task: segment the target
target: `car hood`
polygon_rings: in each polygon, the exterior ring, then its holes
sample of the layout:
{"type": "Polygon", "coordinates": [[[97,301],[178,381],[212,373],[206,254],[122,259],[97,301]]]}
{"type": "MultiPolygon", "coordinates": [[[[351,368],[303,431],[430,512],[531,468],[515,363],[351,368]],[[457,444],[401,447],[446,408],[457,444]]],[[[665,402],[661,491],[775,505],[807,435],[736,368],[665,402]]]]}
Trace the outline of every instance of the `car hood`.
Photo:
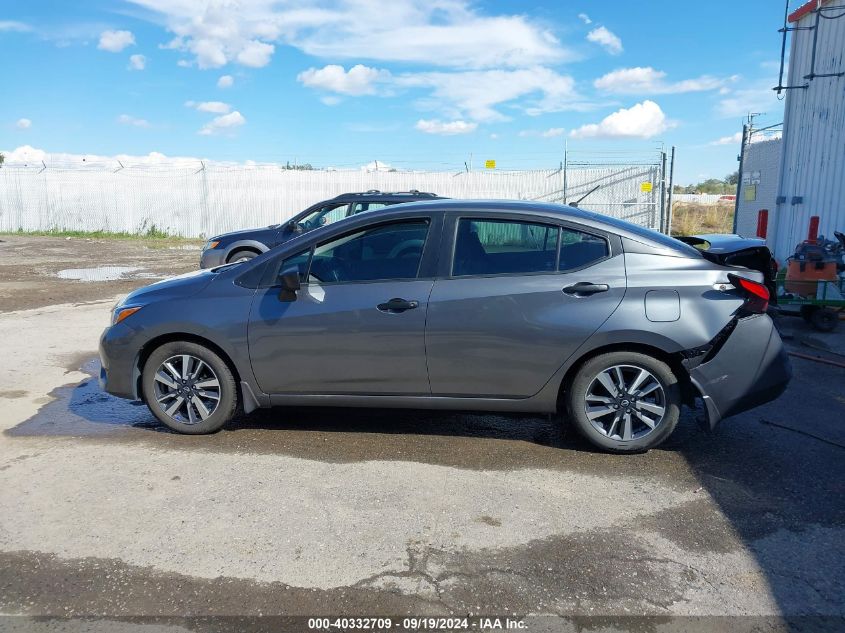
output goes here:
{"type": "Polygon", "coordinates": [[[254,239],[258,240],[274,238],[281,225],[271,225],[273,226],[233,231],[216,236],[210,239],[212,240],[225,241],[229,242],[241,239],[254,239]]]}
{"type": "Polygon", "coordinates": [[[211,269],[199,270],[162,280],[136,290],[127,295],[120,303],[121,305],[138,304],[143,304],[167,298],[186,297],[195,294],[205,288],[211,281],[217,277],[218,272],[228,267],[227,265],[211,269]]]}

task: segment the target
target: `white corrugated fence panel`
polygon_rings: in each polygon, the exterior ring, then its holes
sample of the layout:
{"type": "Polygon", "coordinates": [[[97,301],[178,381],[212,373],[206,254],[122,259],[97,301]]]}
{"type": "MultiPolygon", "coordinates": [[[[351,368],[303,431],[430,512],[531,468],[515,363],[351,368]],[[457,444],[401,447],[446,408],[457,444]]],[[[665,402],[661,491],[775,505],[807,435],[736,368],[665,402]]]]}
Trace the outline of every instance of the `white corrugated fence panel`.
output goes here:
{"type": "MultiPolygon", "coordinates": [[[[201,237],[228,231],[282,222],[310,205],[343,193],[376,189],[384,191],[426,190],[449,198],[478,199],[526,199],[563,202],[561,170],[447,172],[380,172],[316,170],[310,171],[284,170],[274,166],[203,166],[190,169],[181,164],[172,166],[142,166],[117,169],[94,165],[75,168],[49,168],[9,165],[0,169],[0,231],[86,230],[139,233],[153,229],[187,237],[201,237]]],[[[568,173],[568,200],[577,199],[597,184],[602,186],[585,200],[582,207],[656,228],[659,224],[659,168],[652,166],[571,169],[568,173]],[[652,192],[642,192],[641,182],[652,182],[652,192]]]]}

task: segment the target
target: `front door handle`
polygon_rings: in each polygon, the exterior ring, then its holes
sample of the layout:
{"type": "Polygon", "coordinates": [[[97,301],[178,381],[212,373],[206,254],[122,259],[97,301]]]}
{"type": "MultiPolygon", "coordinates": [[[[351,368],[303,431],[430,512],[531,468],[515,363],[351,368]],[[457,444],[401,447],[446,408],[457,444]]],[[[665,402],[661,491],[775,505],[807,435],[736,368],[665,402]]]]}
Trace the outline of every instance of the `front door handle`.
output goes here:
{"type": "Polygon", "coordinates": [[[608,291],[610,287],[606,284],[595,284],[587,282],[579,282],[563,289],[564,293],[578,297],[588,296],[594,294],[608,291]]]}
{"type": "Polygon", "coordinates": [[[390,313],[400,313],[411,309],[419,308],[419,301],[415,300],[407,300],[400,298],[393,298],[386,302],[378,305],[377,308],[380,311],[390,313]]]}

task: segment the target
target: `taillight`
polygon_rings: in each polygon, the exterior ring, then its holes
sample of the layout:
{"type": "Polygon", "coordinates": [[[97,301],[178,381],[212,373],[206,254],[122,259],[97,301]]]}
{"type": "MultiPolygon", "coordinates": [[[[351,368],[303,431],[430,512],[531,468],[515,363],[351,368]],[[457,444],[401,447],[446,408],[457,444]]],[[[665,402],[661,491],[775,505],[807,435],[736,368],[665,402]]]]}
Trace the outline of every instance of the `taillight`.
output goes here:
{"type": "Polygon", "coordinates": [[[745,295],[745,303],[743,307],[748,311],[754,313],[764,313],[767,311],[770,295],[768,288],[762,283],[757,282],[729,273],[728,278],[733,285],[745,295]]]}

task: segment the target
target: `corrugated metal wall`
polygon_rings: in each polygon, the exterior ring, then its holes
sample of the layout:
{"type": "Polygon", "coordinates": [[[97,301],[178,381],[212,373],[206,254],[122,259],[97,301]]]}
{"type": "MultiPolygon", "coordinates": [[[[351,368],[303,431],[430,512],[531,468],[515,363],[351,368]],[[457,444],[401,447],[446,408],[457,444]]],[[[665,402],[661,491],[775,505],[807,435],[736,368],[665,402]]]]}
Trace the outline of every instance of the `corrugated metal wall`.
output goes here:
{"type": "Polygon", "coordinates": [[[736,232],[747,237],[755,236],[759,209],[767,209],[770,215],[769,226],[772,227],[774,215],[776,211],[779,185],[779,173],[781,157],[781,138],[747,143],[743,151],[743,173],[738,192],[738,205],[736,223],[736,232]]]}
{"type": "MultiPolygon", "coordinates": [[[[780,194],[786,201],[778,205],[773,242],[776,255],[782,259],[792,253],[796,244],[805,239],[810,216],[820,216],[820,233],[831,237],[834,230],[845,231],[845,77],[828,77],[809,80],[803,78],[809,73],[813,49],[814,30],[800,30],[792,33],[788,86],[809,84],[808,89],[787,90],[784,126],[780,194]],[[802,201],[793,201],[793,197],[802,197],[802,201]]],[[[845,16],[837,19],[821,19],[819,23],[815,73],[836,73],[845,71],[845,16]]],[[[845,11],[845,2],[837,0],[827,4],[826,15],[833,16],[845,11]]],[[[817,15],[814,11],[792,26],[808,27],[815,24],[817,15]]]]}

